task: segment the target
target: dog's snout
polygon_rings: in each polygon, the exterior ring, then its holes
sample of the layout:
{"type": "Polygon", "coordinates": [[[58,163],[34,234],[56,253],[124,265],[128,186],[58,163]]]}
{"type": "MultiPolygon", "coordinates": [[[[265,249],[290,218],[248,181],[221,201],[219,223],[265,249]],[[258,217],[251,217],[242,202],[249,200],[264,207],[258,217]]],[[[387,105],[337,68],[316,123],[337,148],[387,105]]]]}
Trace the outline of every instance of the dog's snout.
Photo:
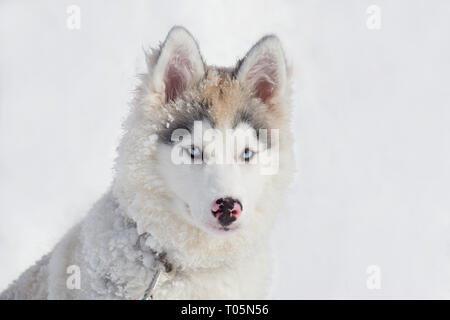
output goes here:
{"type": "Polygon", "coordinates": [[[216,217],[221,225],[225,227],[229,225],[235,221],[241,213],[243,209],[241,202],[237,200],[230,197],[220,198],[216,200],[212,203],[211,210],[212,214],[216,217]]]}

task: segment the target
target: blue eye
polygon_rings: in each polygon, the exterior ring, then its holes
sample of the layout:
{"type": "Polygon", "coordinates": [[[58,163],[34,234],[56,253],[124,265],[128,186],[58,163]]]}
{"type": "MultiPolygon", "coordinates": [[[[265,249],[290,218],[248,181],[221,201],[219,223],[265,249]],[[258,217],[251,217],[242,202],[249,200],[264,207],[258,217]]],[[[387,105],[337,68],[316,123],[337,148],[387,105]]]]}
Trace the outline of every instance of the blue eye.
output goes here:
{"type": "Polygon", "coordinates": [[[193,158],[197,158],[201,156],[201,152],[199,148],[195,146],[191,146],[188,150],[188,152],[192,159],[193,158]]]}
{"type": "Polygon", "coordinates": [[[246,161],[248,161],[253,157],[254,153],[253,151],[248,148],[246,148],[242,154],[242,158],[246,161]]]}

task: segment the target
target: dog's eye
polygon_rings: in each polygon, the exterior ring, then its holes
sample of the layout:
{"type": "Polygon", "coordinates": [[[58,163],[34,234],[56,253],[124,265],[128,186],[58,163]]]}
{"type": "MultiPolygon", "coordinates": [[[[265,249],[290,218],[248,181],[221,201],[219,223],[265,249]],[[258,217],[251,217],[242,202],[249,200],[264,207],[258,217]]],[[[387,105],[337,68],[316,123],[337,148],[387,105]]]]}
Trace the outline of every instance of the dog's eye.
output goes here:
{"type": "Polygon", "coordinates": [[[246,148],[242,154],[242,158],[247,162],[253,157],[254,153],[253,151],[248,148],[246,148]]]}
{"type": "Polygon", "coordinates": [[[191,146],[188,150],[188,152],[192,159],[197,158],[199,158],[201,155],[201,151],[198,147],[194,146],[191,146]]]}

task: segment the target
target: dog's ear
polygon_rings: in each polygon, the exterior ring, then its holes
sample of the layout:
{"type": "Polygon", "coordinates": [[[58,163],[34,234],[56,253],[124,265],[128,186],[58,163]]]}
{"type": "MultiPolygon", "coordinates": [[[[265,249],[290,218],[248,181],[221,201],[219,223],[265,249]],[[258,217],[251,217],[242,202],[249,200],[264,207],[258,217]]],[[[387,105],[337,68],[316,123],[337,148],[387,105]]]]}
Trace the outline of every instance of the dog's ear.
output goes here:
{"type": "Polygon", "coordinates": [[[279,38],[273,35],[269,35],[264,37],[255,44],[246,55],[238,64],[236,71],[237,79],[249,89],[252,94],[271,107],[275,102],[275,98],[283,94],[287,83],[287,68],[283,50],[279,38]]]}
{"type": "Polygon", "coordinates": [[[197,44],[192,35],[183,27],[176,26],[170,30],[164,42],[161,46],[160,52],[153,70],[152,80],[154,90],[161,94],[164,102],[174,100],[185,90],[202,79],[205,73],[205,67],[197,44]]]}

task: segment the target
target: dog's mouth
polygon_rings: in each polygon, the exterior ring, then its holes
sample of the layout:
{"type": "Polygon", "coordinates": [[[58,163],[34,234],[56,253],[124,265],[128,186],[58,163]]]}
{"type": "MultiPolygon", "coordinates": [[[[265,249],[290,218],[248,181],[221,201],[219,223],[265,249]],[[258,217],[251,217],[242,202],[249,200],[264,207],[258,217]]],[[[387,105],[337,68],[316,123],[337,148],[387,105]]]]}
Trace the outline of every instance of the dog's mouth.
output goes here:
{"type": "Polygon", "coordinates": [[[231,231],[231,232],[236,230],[237,229],[236,227],[232,228],[228,227],[219,227],[218,230],[220,231],[227,232],[231,231]]]}
{"type": "Polygon", "coordinates": [[[238,225],[228,226],[222,226],[216,225],[212,224],[214,225],[209,225],[209,227],[221,233],[231,233],[239,229],[239,227],[238,225]]]}
{"type": "MultiPolygon", "coordinates": [[[[224,234],[225,233],[231,233],[239,229],[239,226],[234,224],[229,226],[223,226],[219,224],[213,223],[208,223],[206,226],[208,229],[216,231],[216,232],[224,234]]],[[[193,217],[190,207],[187,203],[184,203],[185,210],[188,216],[193,219],[193,217]]]]}

